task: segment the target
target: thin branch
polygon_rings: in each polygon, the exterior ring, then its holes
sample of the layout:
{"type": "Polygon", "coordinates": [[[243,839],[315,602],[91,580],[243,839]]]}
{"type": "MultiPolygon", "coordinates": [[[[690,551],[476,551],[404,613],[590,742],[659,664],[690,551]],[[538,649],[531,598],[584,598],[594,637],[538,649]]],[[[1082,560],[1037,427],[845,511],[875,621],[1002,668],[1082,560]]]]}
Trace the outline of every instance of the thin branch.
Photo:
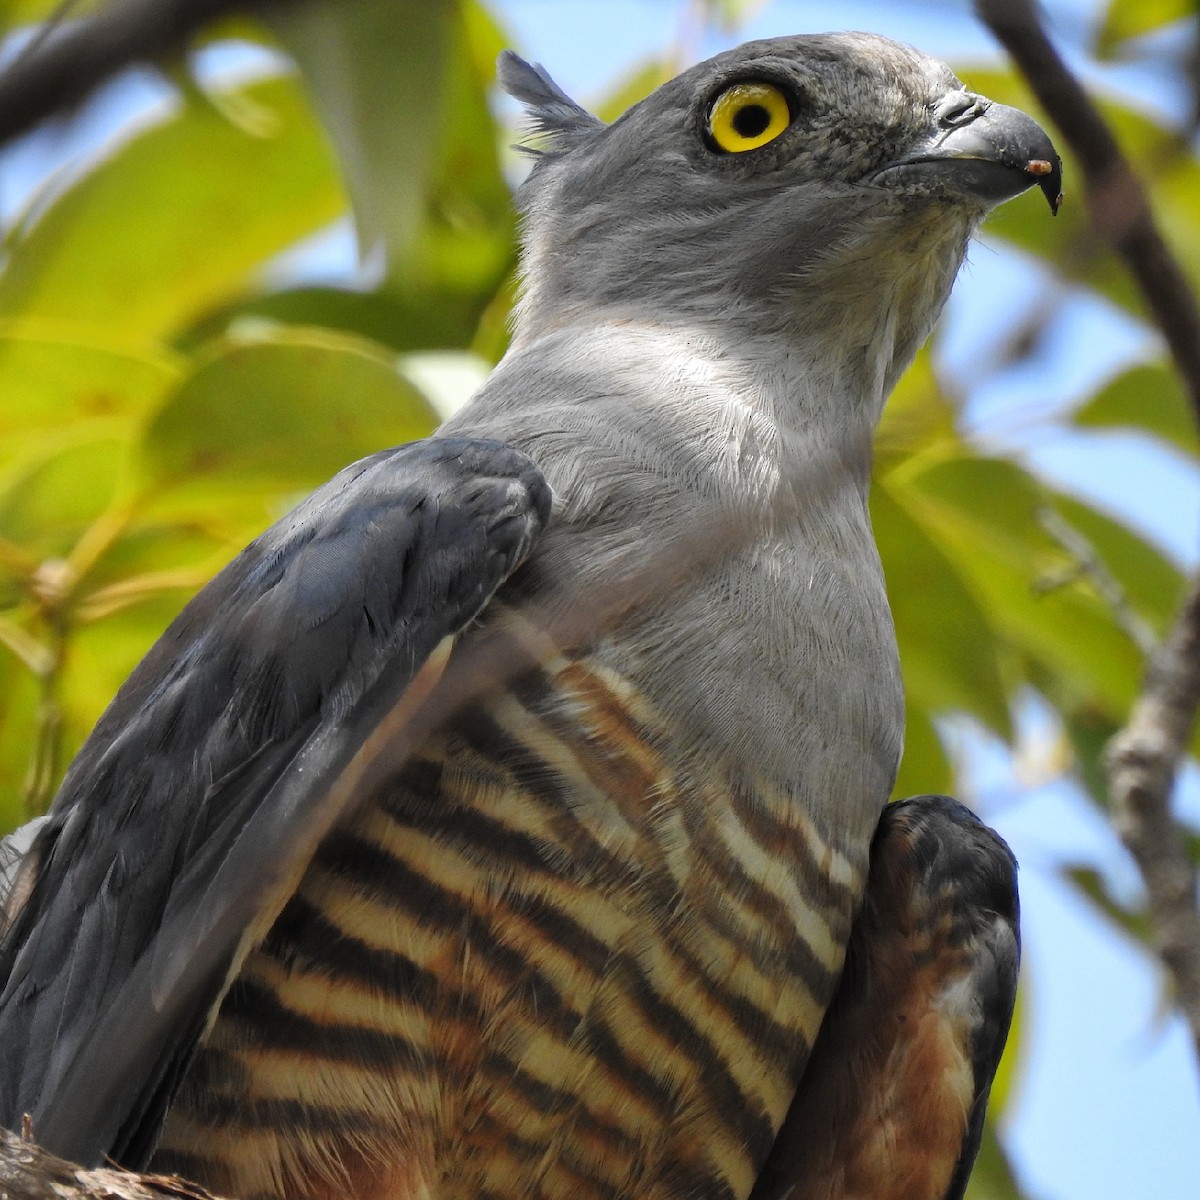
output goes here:
{"type": "Polygon", "coordinates": [[[1088,581],[1109,609],[1115,622],[1147,658],[1157,650],[1157,638],[1149,624],[1143,620],[1130,603],[1127,593],[1090,541],[1047,502],[1039,507],[1036,517],[1043,530],[1071,557],[1071,565],[1063,571],[1040,581],[1038,592],[1050,591],[1082,578],[1088,581]]]}
{"type": "Polygon", "coordinates": [[[27,1130],[21,1136],[0,1129],[0,1195],[7,1200],[220,1200],[204,1189],[173,1177],[135,1174],[108,1168],[88,1170],[54,1156],[31,1141],[27,1130]]]}
{"type": "Polygon", "coordinates": [[[1162,332],[1200,422],[1200,312],[1186,276],[1157,228],[1146,189],[1121,151],[1104,117],[1059,55],[1041,27],[1032,0],[975,0],[975,11],[1005,47],[1040,102],[1059,129],[1083,171],[1087,199],[1094,227],[1124,262],[1136,282],[1156,324],[1162,332]]]}
{"type": "Polygon", "coordinates": [[[1197,13],[1198,19],[1193,23],[1184,68],[1188,83],[1191,101],[1188,124],[1188,136],[1195,137],[1200,130],[1200,13],[1197,13]]]}
{"type": "MultiPolygon", "coordinates": [[[[1190,1026],[1200,1064],[1200,912],[1197,895],[1197,875],[1184,832],[1172,813],[1171,798],[1177,767],[1187,751],[1200,697],[1200,584],[1199,580],[1164,643],[1151,653],[1145,682],[1124,729],[1111,741],[1106,760],[1113,824],[1141,871],[1158,952],[1173,981],[1179,1006],[1190,1026]]],[[[1072,150],[1083,170],[1090,212],[1095,228],[1126,264],[1167,344],[1200,424],[1200,311],[1183,271],[1156,226],[1148,195],[1099,111],[1048,40],[1031,0],[975,0],[975,11],[1005,47],[1072,150]]]]}
{"type": "Polygon", "coordinates": [[[1186,753],[1200,695],[1200,585],[1198,581],[1166,641],[1153,656],[1143,689],[1124,728],[1110,741],[1107,766],[1114,825],[1138,865],[1146,886],[1158,951],[1175,984],[1178,1003],[1190,1023],[1200,1061],[1200,912],[1197,905],[1197,872],[1191,860],[1186,835],[1171,813],[1170,798],[1179,762],[1186,753]]]}
{"type": "Polygon", "coordinates": [[[255,12],[299,0],[115,0],[95,15],[78,20],[48,23],[49,34],[35,37],[0,75],[0,146],[34,128],[42,122],[72,110],[111,76],[134,63],[159,60],[179,50],[203,27],[233,12],[255,12]]]}

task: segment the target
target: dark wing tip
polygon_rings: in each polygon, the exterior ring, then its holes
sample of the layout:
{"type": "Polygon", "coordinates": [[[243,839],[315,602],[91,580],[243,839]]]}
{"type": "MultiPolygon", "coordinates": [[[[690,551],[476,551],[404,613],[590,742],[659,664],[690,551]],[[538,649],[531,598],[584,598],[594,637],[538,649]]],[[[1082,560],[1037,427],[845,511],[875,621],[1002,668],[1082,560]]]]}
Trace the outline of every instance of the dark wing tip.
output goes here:
{"type": "Polygon", "coordinates": [[[541,65],[528,62],[511,50],[503,50],[499,56],[497,66],[499,82],[506,92],[525,107],[533,138],[545,142],[545,146],[523,145],[518,147],[527,153],[560,152],[568,150],[581,140],[605,127],[603,122],[570,98],[541,65]]]}
{"type": "Polygon", "coordinates": [[[1016,1000],[1021,949],[1016,859],[1004,839],[958,801],[942,795],[924,795],[889,805],[880,821],[876,844],[889,839],[893,856],[911,864],[913,893],[930,912],[951,920],[954,932],[951,942],[963,960],[957,972],[959,983],[948,990],[941,1003],[945,1016],[953,1018],[956,1005],[947,999],[952,993],[960,1007],[956,1018],[949,1021],[942,1036],[953,1037],[953,1030],[965,1039],[959,1048],[970,1062],[974,1088],[961,1146],[947,1187],[938,1200],[962,1200],[981,1144],[990,1089],[1006,1044],[1016,1000]]]}
{"type": "Polygon", "coordinates": [[[867,891],[849,941],[846,965],[780,1132],[752,1193],[752,1200],[830,1200],[830,1179],[855,1179],[854,1195],[899,1195],[896,1180],[907,1181],[905,1193],[937,1200],[961,1200],[978,1150],[990,1087],[1006,1039],[1015,997],[1019,954],[1015,860],[1003,840],[962,805],[946,796],[924,796],[886,806],[873,841],[867,891]]]}
{"type": "Polygon", "coordinates": [[[1017,861],[1007,843],[966,806],[946,795],[919,795],[886,807],[876,833],[876,846],[888,837],[899,837],[907,844],[907,859],[920,877],[922,889],[932,895],[953,888],[961,909],[994,913],[1016,927],[1019,916],[1017,881],[1017,861]]]}

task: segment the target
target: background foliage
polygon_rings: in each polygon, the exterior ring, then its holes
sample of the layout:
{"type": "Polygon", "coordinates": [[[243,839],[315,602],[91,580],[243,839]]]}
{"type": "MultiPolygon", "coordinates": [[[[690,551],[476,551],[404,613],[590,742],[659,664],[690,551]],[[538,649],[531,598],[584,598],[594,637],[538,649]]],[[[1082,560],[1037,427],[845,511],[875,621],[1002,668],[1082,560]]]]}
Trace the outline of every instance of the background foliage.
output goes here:
{"type": "MultiPolygon", "coordinates": [[[[116,687],[190,594],[271,520],[352,458],[426,433],[503,351],[514,289],[514,225],[509,202],[512,130],[491,104],[495,55],[508,41],[485,5],[464,0],[341,0],[257,23],[228,24],[169,73],[170,96],[149,119],[49,181],[6,220],[0,263],[0,823],[7,829],[46,806],[70,758],[116,687]],[[307,246],[351,213],[367,265],[355,286],[296,285],[294,247],[307,246]],[[234,82],[209,68],[248,43],[261,49],[252,78],[234,82]]],[[[1010,744],[1019,707],[1036,694],[1057,714],[1057,753],[1100,811],[1106,806],[1098,755],[1135,698],[1149,641],[1162,634],[1184,591],[1179,565],[1122,520],[1050,485],[1020,460],[982,444],[965,430],[959,395],[935,350],[925,350],[889,405],[878,439],[873,515],[889,581],[908,690],[908,738],[898,793],[956,789],[946,718],[957,713],[1010,744]]],[[[1067,291],[1086,290],[1141,321],[1138,298],[1113,262],[1099,251],[1078,203],[1051,223],[1036,195],[1002,209],[989,232],[1023,250],[1054,283],[1026,326],[980,357],[1030,353],[1067,291]]],[[[1200,163],[1184,127],[1111,102],[1107,110],[1191,273],[1200,281],[1200,163]]],[[[1136,429],[1194,463],[1199,448],[1186,404],[1168,366],[1152,355],[1103,383],[1065,419],[1085,429],[1136,429]]],[[[1113,0],[1086,50],[1097,58],[1155,52],[1139,41],[1195,11],[1185,0],[1113,0]]],[[[1139,904],[1097,870],[1073,869],[1069,881],[1134,939],[1145,936],[1139,904]]],[[[681,67],[679,46],[630,69],[595,106],[610,117],[681,67]]],[[[998,1138],[990,1133],[971,1196],[998,1199],[1021,1195],[998,1138]]],[[[1037,111],[1012,74],[971,70],[970,84],[995,99],[1037,111]]],[[[55,6],[24,0],[0,8],[11,49],[55,6]]],[[[744,4],[703,5],[696,19],[735,28],[744,4]]],[[[1000,1081],[995,1114],[1002,1117],[1018,1036],[1000,1081]]]]}

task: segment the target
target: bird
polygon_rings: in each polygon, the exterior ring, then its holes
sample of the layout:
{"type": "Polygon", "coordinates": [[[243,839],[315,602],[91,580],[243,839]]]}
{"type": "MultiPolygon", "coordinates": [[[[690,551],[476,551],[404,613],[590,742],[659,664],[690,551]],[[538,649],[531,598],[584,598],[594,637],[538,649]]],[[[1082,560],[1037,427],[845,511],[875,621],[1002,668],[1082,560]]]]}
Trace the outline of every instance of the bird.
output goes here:
{"type": "Polygon", "coordinates": [[[975,231],[989,210],[1036,185],[1057,210],[1062,163],[1033,118],[971,92],[937,60],[874,34],[824,34],[756,40],[687,69],[608,125],[571,100],[541,67],[505,52],[499,78],[528,114],[531,173],[520,186],[522,287],[509,349],[478,393],[430,437],[352,463],[253,542],[186,606],[119,691],[79,753],[9,885],[0,944],[0,1117],[69,1159],[175,1172],[238,1200],[489,1200],[520,1195],[555,1200],[953,1200],[962,1196],[1013,1005],[1019,949],[1015,863],[1003,841],[956,801],[934,795],[889,805],[903,737],[903,692],[895,638],[867,509],[872,433],[888,394],[932,328],[975,231]]]}

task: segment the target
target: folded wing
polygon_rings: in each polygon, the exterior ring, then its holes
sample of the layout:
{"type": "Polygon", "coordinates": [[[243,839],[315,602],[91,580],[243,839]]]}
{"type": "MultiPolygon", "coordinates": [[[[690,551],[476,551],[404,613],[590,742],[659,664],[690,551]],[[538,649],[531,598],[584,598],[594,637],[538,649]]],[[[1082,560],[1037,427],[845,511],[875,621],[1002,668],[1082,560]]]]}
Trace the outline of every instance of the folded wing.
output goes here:
{"type": "Polygon", "coordinates": [[[760,1200],[961,1200],[978,1150],[990,1087],[1006,1040],[1015,1001],[1019,953],[1016,863],[1006,844],[962,805],[944,796],[924,796],[887,806],[874,837],[866,899],[852,934],[844,974],[771,1155],[751,1199],[760,1200]]]}
{"type": "Polygon", "coordinates": [[[390,762],[399,762],[455,637],[523,561],[549,516],[550,491],[527,457],[497,442],[436,437],[376,454],[347,468],[249,546],[186,607],[124,685],[79,754],[12,885],[0,950],[0,1118],[11,1128],[31,1113],[35,1139],[58,1154],[88,1164],[107,1155],[131,1167],[149,1158],[167,1105],[194,1046],[246,952],[279,912],[326,832],[356,804],[372,761],[385,749],[390,762]]]}

